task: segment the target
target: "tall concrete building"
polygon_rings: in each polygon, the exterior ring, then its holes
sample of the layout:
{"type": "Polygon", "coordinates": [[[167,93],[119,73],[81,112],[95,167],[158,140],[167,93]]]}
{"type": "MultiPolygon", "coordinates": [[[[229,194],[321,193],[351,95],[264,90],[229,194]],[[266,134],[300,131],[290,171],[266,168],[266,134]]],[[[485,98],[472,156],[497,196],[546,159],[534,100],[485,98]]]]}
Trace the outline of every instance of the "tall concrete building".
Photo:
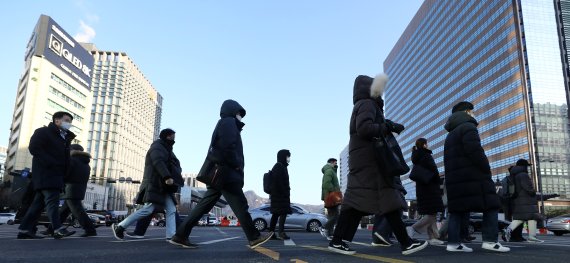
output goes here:
{"type": "MultiPolygon", "coordinates": [[[[74,115],[72,130],[77,136],[73,142],[85,145],[89,128],[90,112],[91,101],[92,97],[90,87],[93,62],[93,57],[49,16],[41,15],[28,42],[24,55],[24,68],[20,77],[17,91],[6,160],[6,174],[15,170],[21,170],[27,167],[31,169],[32,157],[28,150],[29,141],[34,131],[52,121],[52,114],[58,111],[66,111],[74,115]]],[[[3,180],[9,180],[10,176],[5,176],[3,180]]]]}
{"type": "Polygon", "coordinates": [[[341,152],[339,156],[340,156],[338,163],[339,167],[338,177],[341,190],[344,194],[347,188],[349,172],[349,157],[348,144],[341,152]]]}
{"type": "Polygon", "coordinates": [[[0,146],[0,185],[3,181],[3,180],[5,172],[5,165],[7,154],[8,149],[6,147],[2,146],[0,146]]]}
{"type": "Polygon", "coordinates": [[[98,50],[93,44],[83,44],[91,53],[94,60],[92,83],[93,96],[90,115],[87,149],[93,157],[91,165],[94,181],[107,187],[102,207],[113,210],[126,210],[127,205],[132,205],[140,185],[133,182],[142,181],[146,154],[151,144],[158,136],[160,128],[162,109],[162,97],[133,61],[125,52],[107,51],[98,50]]]}
{"type": "MultiPolygon", "coordinates": [[[[458,2],[449,0],[442,1],[426,0],[408,26],[384,62],[384,70],[391,78],[385,92],[386,114],[388,118],[405,125],[406,129],[398,138],[405,156],[409,161],[412,146],[417,138],[423,137],[428,139],[441,173],[445,173],[443,165],[443,145],[447,132],[443,127],[450,114],[453,105],[464,100],[474,102],[482,143],[490,162],[494,179],[505,177],[509,166],[514,165],[518,158],[528,159],[534,164],[530,171],[537,190],[547,193],[558,193],[561,197],[545,203],[547,208],[570,206],[570,179],[568,171],[570,163],[570,129],[568,119],[569,80],[567,54],[564,35],[558,29],[562,25],[561,4],[568,1],[536,0],[521,0],[503,1],[487,0],[458,2]]],[[[405,181],[405,185],[414,186],[405,181]]]]}

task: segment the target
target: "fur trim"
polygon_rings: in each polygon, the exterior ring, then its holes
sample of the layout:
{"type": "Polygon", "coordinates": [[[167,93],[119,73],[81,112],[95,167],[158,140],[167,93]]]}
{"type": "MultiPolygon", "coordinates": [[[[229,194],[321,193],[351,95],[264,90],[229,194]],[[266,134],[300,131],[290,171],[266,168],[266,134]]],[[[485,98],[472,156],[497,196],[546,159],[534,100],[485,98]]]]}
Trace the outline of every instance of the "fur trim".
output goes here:
{"type": "Polygon", "coordinates": [[[385,87],[387,84],[389,79],[387,75],[383,73],[379,73],[374,79],[371,86],[371,98],[377,98],[383,96],[384,91],[385,87]]]}
{"type": "Polygon", "coordinates": [[[91,158],[91,155],[89,153],[82,151],[75,150],[71,150],[70,153],[71,156],[84,156],[90,158],[91,158]]]}

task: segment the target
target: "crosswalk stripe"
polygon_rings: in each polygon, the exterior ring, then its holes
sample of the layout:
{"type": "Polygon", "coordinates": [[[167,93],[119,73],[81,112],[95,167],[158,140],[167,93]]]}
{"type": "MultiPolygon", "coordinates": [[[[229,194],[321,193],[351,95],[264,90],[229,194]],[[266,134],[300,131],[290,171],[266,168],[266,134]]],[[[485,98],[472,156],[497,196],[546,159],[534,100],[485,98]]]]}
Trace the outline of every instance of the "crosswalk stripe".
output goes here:
{"type": "MultiPolygon", "coordinates": [[[[380,256],[364,254],[357,253],[353,255],[349,255],[349,256],[366,259],[382,262],[389,263],[414,263],[412,262],[393,258],[381,257],[380,256]]],[[[326,248],[319,247],[313,246],[302,246],[300,247],[316,250],[322,251],[326,251],[331,252],[326,248]]]]}
{"type": "Polygon", "coordinates": [[[287,246],[296,246],[295,242],[291,239],[287,239],[289,240],[284,240],[284,245],[287,246]]]}
{"type": "Polygon", "coordinates": [[[197,244],[202,245],[206,245],[220,242],[236,239],[241,237],[230,237],[232,238],[227,238],[216,240],[207,241],[199,243],[197,244]]]}

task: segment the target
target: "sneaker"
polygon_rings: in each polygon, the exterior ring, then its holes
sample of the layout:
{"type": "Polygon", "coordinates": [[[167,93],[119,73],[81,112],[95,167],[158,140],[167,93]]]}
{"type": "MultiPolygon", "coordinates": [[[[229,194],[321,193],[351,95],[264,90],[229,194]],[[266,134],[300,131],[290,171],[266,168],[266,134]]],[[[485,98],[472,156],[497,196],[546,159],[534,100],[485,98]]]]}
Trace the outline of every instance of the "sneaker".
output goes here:
{"type": "Polygon", "coordinates": [[[121,226],[115,223],[113,223],[111,227],[115,238],[118,240],[124,240],[124,235],[125,229],[121,226]]]}
{"type": "Polygon", "coordinates": [[[61,238],[70,236],[76,233],[76,231],[69,231],[66,229],[59,229],[61,230],[55,231],[53,235],[54,239],[61,239],[61,238]]]}
{"type": "Polygon", "coordinates": [[[142,235],[139,235],[134,232],[125,232],[125,235],[130,238],[137,239],[142,239],[146,236],[142,235]]]}
{"type": "Polygon", "coordinates": [[[529,236],[527,240],[526,241],[530,243],[542,243],[545,241],[536,238],[536,237],[529,236]]]}
{"type": "Polygon", "coordinates": [[[93,231],[88,231],[84,232],[81,236],[80,234],[80,237],[88,237],[97,236],[97,232],[93,231]]]}
{"type": "Polygon", "coordinates": [[[508,242],[510,242],[512,231],[508,226],[507,228],[506,228],[502,231],[502,235],[501,236],[503,241],[508,242]]]}
{"type": "Polygon", "coordinates": [[[269,240],[274,234],[274,232],[269,232],[269,233],[265,235],[261,235],[256,239],[252,241],[249,242],[249,245],[251,249],[254,249],[259,246],[263,244],[269,240]]]}
{"type": "MultiPolygon", "coordinates": [[[[287,233],[281,232],[283,233],[279,233],[277,238],[281,240],[288,240],[291,238],[285,234],[287,233]]],[[[273,236],[275,236],[274,234],[273,236]]]]}
{"type": "Polygon", "coordinates": [[[38,236],[31,232],[27,231],[21,231],[23,232],[19,232],[17,236],[17,239],[42,239],[45,237],[41,236],[38,236]]]}
{"type": "Polygon", "coordinates": [[[352,250],[346,243],[342,242],[339,244],[333,244],[333,242],[330,242],[328,248],[330,250],[334,252],[346,255],[352,255],[356,253],[356,251],[352,250]]]}
{"type": "Polygon", "coordinates": [[[406,231],[409,237],[412,238],[413,238],[413,235],[414,237],[416,231],[414,230],[412,226],[408,226],[407,228],[406,226],[406,231]]]}
{"type": "Polygon", "coordinates": [[[180,246],[184,248],[188,248],[193,249],[198,248],[198,245],[192,243],[186,238],[181,238],[175,235],[169,240],[168,241],[169,243],[180,246]]]}
{"type": "Polygon", "coordinates": [[[413,239],[412,238],[412,243],[411,245],[407,247],[402,249],[402,254],[405,255],[409,255],[411,254],[422,250],[428,246],[428,242],[426,241],[421,241],[413,239]]]}
{"type": "Polygon", "coordinates": [[[470,248],[461,243],[462,244],[456,245],[454,245],[448,244],[446,250],[450,252],[473,252],[473,249],[470,248]]]}
{"type": "Polygon", "coordinates": [[[394,244],[390,241],[381,236],[379,233],[375,232],[373,234],[373,241],[371,244],[372,246],[377,247],[379,246],[384,247],[389,247],[393,245],[394,244]]]}
{"type": "Polygon", "coordinates": [[[433,238],[433,239],[428,240],[429,245],[444,245],[445,242],[438,239],[433,238]]]}
{"type": "Polygon", "coordinates": [[[493,243],[495,242],[483,242],[482,247],[484,249],[496,252],[509,252],[510,250],[510,248],[502,246],[499,242],[493,243]]]}

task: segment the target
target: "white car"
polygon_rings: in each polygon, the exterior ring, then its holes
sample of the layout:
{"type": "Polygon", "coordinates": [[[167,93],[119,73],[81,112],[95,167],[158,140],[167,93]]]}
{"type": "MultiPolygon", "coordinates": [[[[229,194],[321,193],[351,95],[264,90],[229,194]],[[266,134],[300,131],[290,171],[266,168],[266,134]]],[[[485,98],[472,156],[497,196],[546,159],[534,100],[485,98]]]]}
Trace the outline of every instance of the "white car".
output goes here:
{"type": "Polygon", "coordinates": [[[15,213],[0,213],[0,225],[3,224],[13,225],[14,223],[15,217],[15,213]]]}
{"type": "MultiPolygon", "coordinates": [[[[292,214],[288,215],[287,216],[284,228],[289,229],[303,229],[309,232],[318,232],[320,227],[326,224],[327,220],[326,216],[322,214],[311,213],[299,206],[291,203],[292,214]]],[[[262,231],[269,227],[270,220],[272,216],[269,205],[263,205],[259,207],[249,210],[255,226],[259,231],[262,231]]]]}

